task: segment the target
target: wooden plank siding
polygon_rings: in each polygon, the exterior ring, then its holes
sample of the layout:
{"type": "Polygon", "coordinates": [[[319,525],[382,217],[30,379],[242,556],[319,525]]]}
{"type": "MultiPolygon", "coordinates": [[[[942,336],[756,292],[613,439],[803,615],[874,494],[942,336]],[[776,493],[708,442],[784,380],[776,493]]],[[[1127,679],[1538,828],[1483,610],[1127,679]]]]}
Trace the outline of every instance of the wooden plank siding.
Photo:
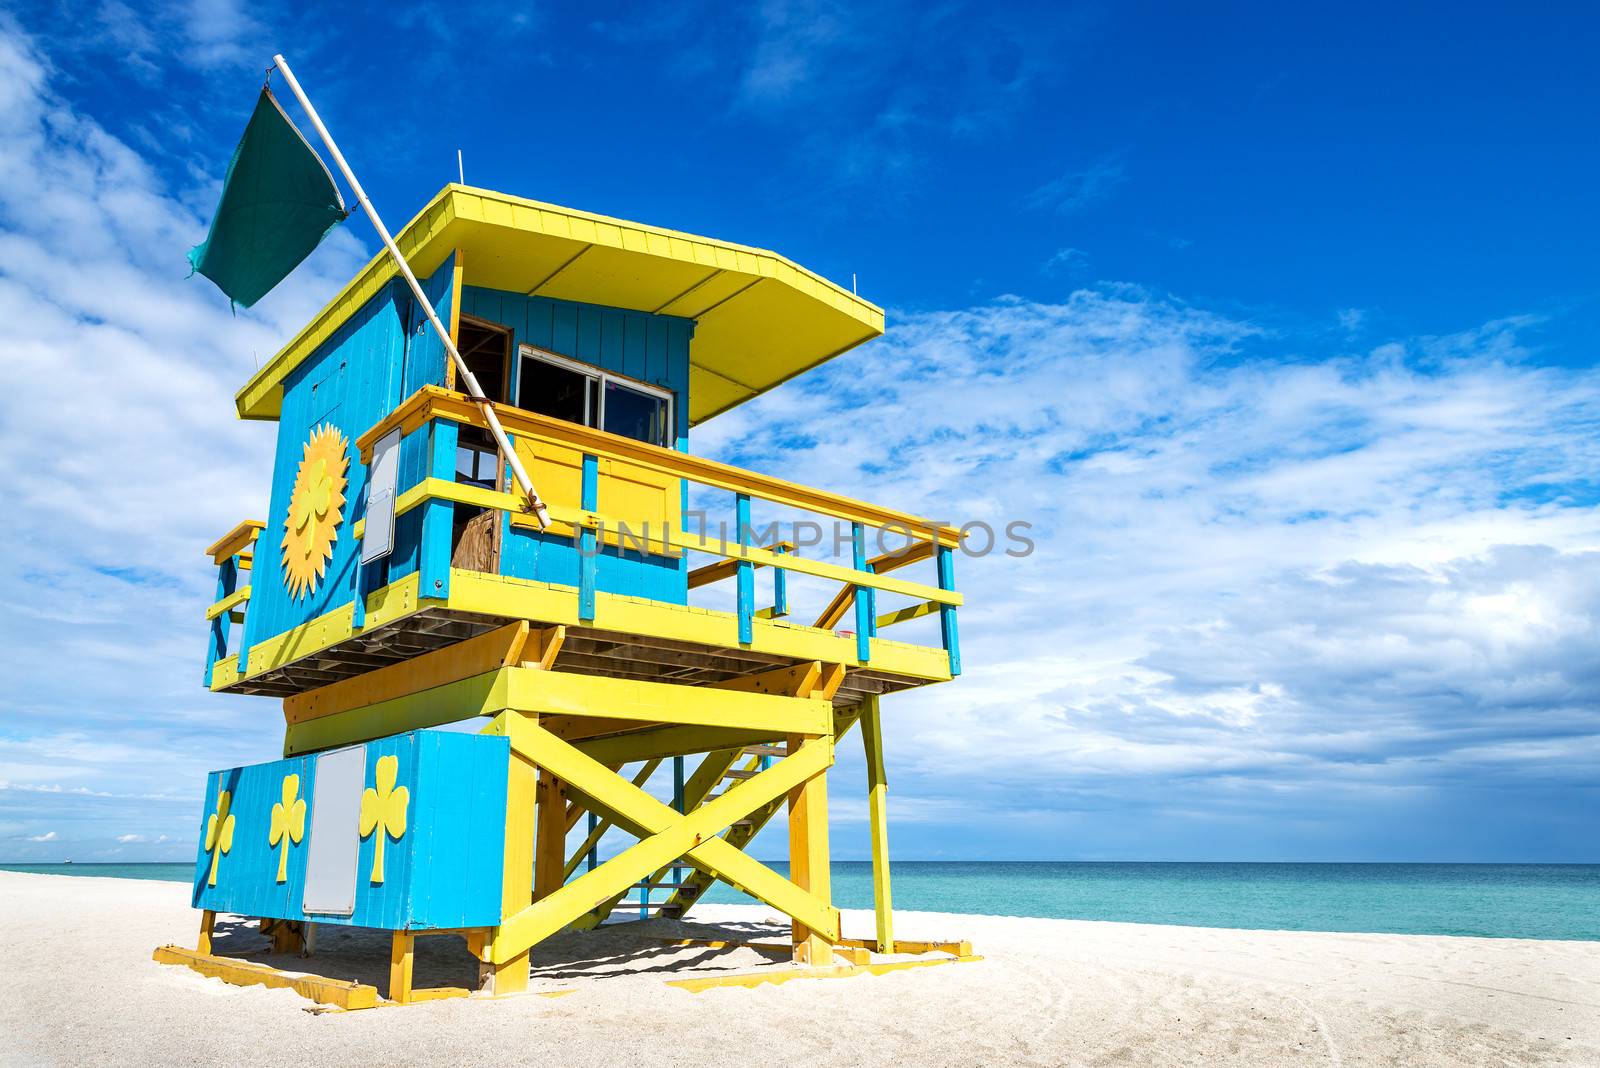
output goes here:
{"type": "Polygon", "coordinates": [[[506,787],[510,752],[505,739],[438,731],[414,731],[366,742],[365,787],[375,788],[377,761],[390,756],[397,760],[396,785],[408,790],[404,833],[385,840],[382,882],[371,879],[380,827],[359,839],[355,910],[350,915],[306,914],[302,908],[315,793],[317,756],[304,756],[215,772],[208,777],[192,889],[193,907],[248,916],[389,929],[450,929],[492,926],[500,917],[506,787]],[[302,839],[271,839],[272,809],[282,801],[284,778],[298,774],[298,796],[307,805],[302,839]],[[234,829],[227,849],[217,859],[217,883],[208,882],[213,856],[206,848],[206,820],[217,811],[219,791],[229,791],[234,829]],[[276,881],[280,863],[285,866],[285,882],[276,881]]]}
{"type": "MultiPolygon", "coordinates": [[[[354,447],[354,439],[422,385],[444,385],[445,356],[441,342],[430,332],[415,330],[422,313],[399,283],[392,283],[370,300],[286,379],[266,525],[257,543],[257,575],[246,620],[241,662],[248,672],[248,651],[252,646],[353,602],[360,545],[352,530],[366,507],[367,471],[354,447]],[[304,445],[314,427],[329,423],[349,440],[343,519],[336,532],[332,556],[314,591],[295,599],[282,580],[280,545],[304,445]]],[[[367,577],[368,589],[385,586],[418,569],[422,511],[397,521],[394,552],[367,577]]],[[[442,317],[450,319],[454,261],[452,256],[423,285],[442,317]]],[[[413,435],[401,446],[401,481],[427,474],[427,435],[413,435]]]]}
{"type": "MultiPolygon", "coordinates": [[[[470,286],[463,287],[462,313],[510,328],[514,353],[508,396],[514,405],[523,365],[515,350],[526,344],[673,392],[676,450],[688,452],[689,352],[695,325],[692,320],[470,286]]],[[[609,546],[596,560],[596,587],[601,590],[681,604],[687,603],[687,561],[682,557],[665,557],[609,546]]],[[[574,586],[580,581],[579,556],[570,538],[545,534],[510,522],[509,515],[502,520],[502,574],[574,586]]],[[[680,489],[681,507],[686,507],[686,489],[680,489]]]]}

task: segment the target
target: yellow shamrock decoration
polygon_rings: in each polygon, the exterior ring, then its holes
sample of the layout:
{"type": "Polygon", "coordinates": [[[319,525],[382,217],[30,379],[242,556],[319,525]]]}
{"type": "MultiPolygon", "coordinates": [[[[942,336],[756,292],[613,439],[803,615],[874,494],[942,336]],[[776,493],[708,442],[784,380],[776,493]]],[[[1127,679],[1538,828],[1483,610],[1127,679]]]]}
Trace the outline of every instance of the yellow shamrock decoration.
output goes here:
{"type": "Polygon", "coordinates": [[[331,556],[337,528],[341,522],[348,463],[345,440],[333,426],[324,425],[313,430],[306,444],[291,496],[285,527],[286,532],[281,544],[286,585],[293,598],[313,591],[331,556]]]}
{"type": "Polygon", "coordinates": [[[269,829],[269,845],[276,848],[282,842],[277,877],[277,883],[286,883],[288,854],[291,843],[298,843],[303,839],[307,806],[305,800],[298,797],[299,774],[289,774],[282,780],[282,803],[275,803],[272,808],[269,829]]]}
{"type": "Polygon", "coordinates": [[[212,857],[207,886],[216,886],[220,855],[230,851],[236,822],[235,816],[230,812],[232,798],[230,791],[219,791],[216,812],[208,817],[204,845],[206,851],[210,852],[212,857]]]}
{"type": "Polygon", "coordinates": [[[376,789],[369,788],[363,793],[360,809],[360,834],[364,839],[377,828],[371,883],[380,885],[384,880],[384,858],[385,834],[397,840],[402,837],[406,829],[406,810],[409,799],[409,791],[405,786],[395,787],[398,769],[398,758],[391,755],[379,758],[376,767],[376,789]]]}

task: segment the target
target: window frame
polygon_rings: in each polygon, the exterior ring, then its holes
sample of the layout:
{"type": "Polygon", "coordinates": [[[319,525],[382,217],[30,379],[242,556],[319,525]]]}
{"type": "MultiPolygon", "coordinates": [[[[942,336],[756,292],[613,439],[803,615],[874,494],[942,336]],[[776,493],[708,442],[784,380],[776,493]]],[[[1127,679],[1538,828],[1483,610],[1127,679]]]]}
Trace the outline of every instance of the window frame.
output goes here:
{"type": "Polygon", "coordinates": [[[522,382],[521,360],[527,359],[538,360],[583,375],[588,381],[584,395],[584,427],[604,431],[604,417],[606,386],[612,382],[663,401],[666,405],[664,427],[668,441],[645,442],[662,448],[675,449],[678,435],[675,417],[676,397],[674,391],[624,375],[614,373],[594,365],[523,342],[518,347],[517,389],[519,401],[522,382]]]}

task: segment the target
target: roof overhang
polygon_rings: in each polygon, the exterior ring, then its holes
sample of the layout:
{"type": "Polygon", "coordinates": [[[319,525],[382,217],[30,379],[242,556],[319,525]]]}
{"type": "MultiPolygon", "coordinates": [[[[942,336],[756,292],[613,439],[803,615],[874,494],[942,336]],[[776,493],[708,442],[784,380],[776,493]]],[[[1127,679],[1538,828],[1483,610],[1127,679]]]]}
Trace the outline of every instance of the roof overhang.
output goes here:
{"type": "MultiPolygon", "coordinates": [[[[452,184],[446,187],[396,236],[397,245],[418,277],[430,276],[453,251],[460,250],[465,284],[682,317],[698,323],[691,346],[690,422],[699,423],[883,333],[883,310],[775,253],[546,204],[491,191],[452,184]]],[[[276,419],[280,412],[283,379],[398,273],[388,256],[380,253],[238,392],[235,402],[242,419],[276,419]]]]}

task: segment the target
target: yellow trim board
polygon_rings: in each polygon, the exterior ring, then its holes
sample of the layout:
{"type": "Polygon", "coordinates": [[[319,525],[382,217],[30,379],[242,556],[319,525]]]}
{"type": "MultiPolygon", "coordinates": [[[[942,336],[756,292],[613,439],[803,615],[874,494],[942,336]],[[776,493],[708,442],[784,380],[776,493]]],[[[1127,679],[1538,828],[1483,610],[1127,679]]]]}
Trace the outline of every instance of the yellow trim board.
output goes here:
{"type": "Polygon", "coordinates": [[[828,701],[595,676],[534,668],[515,667],[496,669],[371,704],[289,723],[285,736],[285,757],[510,710],[665,724],[676,724],[747,730],[767,736],[782,736],[786,731],[820,735],[831,730],[832,708],[828,701]]]}
{"type": "Polygon", "coordinates": [[[345,1010],[355,1010],[375,1007],[379,1002],[376,988],[368,985],[310,975],[292,975],[262,965],[200,952],[172,945],[157,947],[151,958],[158,963],[186,966],[204,976],[216,978],[235,986],[259,985],[275,989],[289,989],[319,1004],[332,1005],[345,1010]]]}
{"type": "Polygon", "coordinates": [[[826,700],[744,692],[735,690],[659,682],[650,682],[530,668],[507,668],[499,672],[505,683],[505,708],[529,712],[782,733],[824,734],[832,731],[832,705],[826,700]]]}
{"type": "Polygon", "coordinates": [[[239,675],[237,662],[238,658],[236,654],[218,660],[213,666],[210,687],[212,691],[218,691],[234,684],[239,680],[239,675]]]}
{"type": "MultiPolygon", "coordinates": [[[[722,950],[746,948],[758,952],[787,959],[793,954],[793,944],[740,940],[679,938],[647,936],[649,941],[661,943],[671,947],[696,947],[722,950]]],[[[841,942],[833,946],[836,955],[855,965],[865,965],[870,963],[870,951],[864,947],[848,945],[841,942]]]]}
{"type": "MultiPolygon", "coordinates": [[[[893,939],[889,953],[917,955],[931,953],[947,953],[959,957],[970,957],[973,953],[972,944],[969,940],[949,941],[937,941],[893,939]]],[[[839,945],[860,947],[877,950],[877,940],[848,937],[842,937],[839,941],[839,945]]]]}
{"type": "MultiPolygon", "coordinates": [[[[347,603],[309,622],[257,643],[248,652],[248,679],[322,650],[354,635],[353,604],[347,603]]],[[[367,599],[366,630],[373,629],[431,605],[443,605],[440,601],[419,599],[420,575],[415,572],[370,594],[367,599]]]]}
{"type": "Polygon", "coordinates": [[[511,623],[449,646],[283,699],[285,722],[294,724],[411,695],[434,687],[461,680],[519,662],[530,631],[527,621],[511,623]]]}
{"type": "Polygon", "coordinates": [[[882,975],[892,972],[951,964],[979,962],[983,960],[983,956],[965,956],[925,960],[884,962],[874,964],[808,968],[774,968],[768,972],[745,973],[666,981],[666,985],[696,993],[715,988],[728,987],[754,988],[769,984],[779,984],[798,979],[824,979],[847,978],[859,975],[882,975]]]}
{"type": "MultiPolygon", "coordinates": [[[[739,643],[737,614],[597,591],[594,620],[586,623],[578,618],[578,591],[572,587],[463,570],[451,570],[449,608],[492,615],[528,618],[536,621],[688,641],[858,667],[855,638],[780,620],[753,619],[753,641],[744,647],[739,643]]],[[[871,639],[872,669],[932,681],[949,681],[949,660],[944,650],[875,637],[871,639]]]]}
{"type": "MultiPolygon", "coordinates": [[[[460,254],[462,284],[693,319],[698,325],[691,346],[690,421],[699,423],[883,333],[883,309],[773,252],[452,183],[444,187],[396,236],[397,245],[418,277],[430,276],[453,251],[460,254]]],[[[284,379],[397,275],[387,254],[378,254],[238,392],[235,403],[241,418],[276,419],[280,413],[284,379]]]]}
{"type": "Polygon", "coordinates": [[[393,734],[465,720],[504,706],[503,685],[497,685],[496,673],[491,672],[434,687],[403,697],[291,724],[285,728],[284,757],[388,736],[393,734]]]}
{"type": "Polygon", "coordinates": [[[231,557],[237,555],[254,542],[261,531],[265,529],[265,522],[258,520],[245,520],[220,538],[205,550],[218,566],[231,557]]]}
{"type": "Polygon", "coordinates": [[[231,594],[209,607],[206,612],[205,619],[211,620],[250,598],[251,592],[251,586],[246,584],[231,594]]]}

